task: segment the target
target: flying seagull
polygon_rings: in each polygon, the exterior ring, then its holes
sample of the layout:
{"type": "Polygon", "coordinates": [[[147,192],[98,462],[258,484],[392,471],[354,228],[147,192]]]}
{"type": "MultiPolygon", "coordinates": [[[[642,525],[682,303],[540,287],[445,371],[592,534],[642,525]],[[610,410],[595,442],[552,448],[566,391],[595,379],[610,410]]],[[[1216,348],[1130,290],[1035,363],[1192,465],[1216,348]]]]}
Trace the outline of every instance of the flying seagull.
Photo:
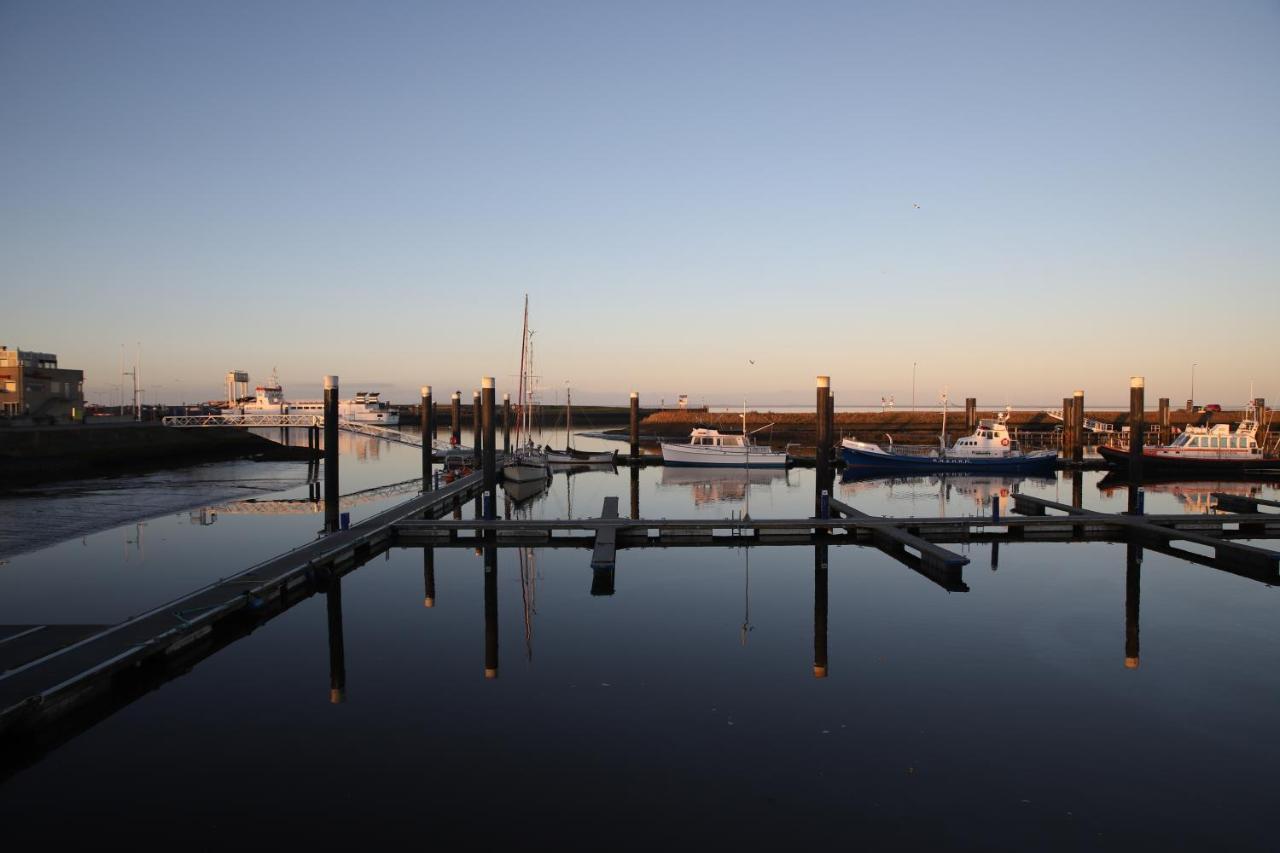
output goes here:
{"type": "Polygon", "coordinates": [[[921,206],[917,203],[913,203],[913,207],[916,209],[920,209],[921,206]]]}

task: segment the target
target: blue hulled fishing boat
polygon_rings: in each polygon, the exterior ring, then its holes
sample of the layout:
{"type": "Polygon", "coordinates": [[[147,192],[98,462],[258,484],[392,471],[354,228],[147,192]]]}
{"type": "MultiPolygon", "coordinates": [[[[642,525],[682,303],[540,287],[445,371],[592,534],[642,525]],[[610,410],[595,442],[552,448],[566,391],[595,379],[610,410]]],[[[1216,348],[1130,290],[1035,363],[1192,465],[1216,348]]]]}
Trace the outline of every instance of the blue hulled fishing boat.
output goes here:
{"type": "Polygon", "coordinates": [[[847,466],[864,470],[936,472],[1003,472],[1032,474],[1053,472],[1057,461],[1057,452],[1053,450],[1023,452],[1017,440],[1011,436],[1007,427],[1008,410],[993,419],[981,419],[973,434],[959,439],[949,448],[945,442],[945,410],[944,406],[943,434],[938,445],[911,446],[895,445],[890,436],[889,447],[851,439],[842,440],[841,452],[847,466]]]}

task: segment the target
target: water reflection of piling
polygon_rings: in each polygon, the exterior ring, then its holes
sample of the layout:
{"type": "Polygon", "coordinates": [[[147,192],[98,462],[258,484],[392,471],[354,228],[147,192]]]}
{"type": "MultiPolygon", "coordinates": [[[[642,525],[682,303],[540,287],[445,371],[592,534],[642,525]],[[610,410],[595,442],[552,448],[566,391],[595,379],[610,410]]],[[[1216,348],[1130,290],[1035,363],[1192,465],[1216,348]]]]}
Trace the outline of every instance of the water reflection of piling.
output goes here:
{"type": "Polygon", "coordinates": [[[498,641],[497,548],[492,545],[484,547],[484,607],[485,629],[485,649],[484,678],[493,679],[498,677],[499,658],[498,641]]]}
{"type": "Polygon", "coordinates": [[[339,453],[338,424],[339,377],[335,375],[325,375],[324,380],[324,462],[325,472],[324,483],[325,519],[325,531],[331,533],[337,531],[339,524],[339,480],[338,457],[339,453]]]}
{"type": "Polygon", "coordinates": [[[429,491],[432,487],[432,437],[434,433],[434,411],[431,386],[421,386],[421,423],[423,439],[422,446],[422,476],[423,480],[422,491],[429,491]]]}
{"type": "Polygon", "coordinates": [[[640,519],[639,496],[639,468],[633,465],[630,470],[630,515],[631,519],[636,520],[640,519]]]}
{"type": "Polygon", "coordinates": [[[1128,543],[1127,551],[1125,614],[1126,612],[1125,668],[1138,669],[1140,658],[1139,627],[1141,568],[1143,549],[1138,543],[1128,543]]]}
{"type": "Polygon", "coordinates": [[[638,392],[632,391],[629,398],[630,406],[630,453],[633,459],[637,459],[640,455],[639,440],[639,413],[638,392]]]}
{"type": "Polygon", "coordinates": [[[1072,489],[1072,506],[1078,508],[1082,508],[1083,504],[1083,472],[1079,470],[1071,471],[1072,489]]]}
{"type": "Polygon", "coordinates": [[[424,579],[424,607],[433,608],[435,604],[436,592],[434,557],[434,549],[427,547],[423,549],[424,579]]]}
{"type": "Polygon", "coordinates": [[[330,580],[326,593],[330,670],[330,702],[334,704],[342,703],[345,699],[346,682],[341,591],[341,581],[335,577],[330,580]]]}
{"type": "Polygon", "coordinates": [[[828,600],[828,544],[820,543],[814,545],[814,655],[813,674],[815,678],[824,679],[828,674],[827,636],[828,600]]]}
{"type": "Polygon", "coordinates": [[[999,551],[1000,543],[997,541],[992,543],[991,554],[990,567],[992,571],[998,570],[999,564],[999,551]]]}

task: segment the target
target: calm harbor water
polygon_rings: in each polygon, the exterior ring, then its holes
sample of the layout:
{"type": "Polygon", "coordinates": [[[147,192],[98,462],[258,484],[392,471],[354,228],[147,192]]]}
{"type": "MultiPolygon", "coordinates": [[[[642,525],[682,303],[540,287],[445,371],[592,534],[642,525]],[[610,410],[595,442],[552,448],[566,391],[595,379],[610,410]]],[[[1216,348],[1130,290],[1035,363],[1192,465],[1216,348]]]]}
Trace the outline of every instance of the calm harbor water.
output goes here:
{"type": "MultiPolygon", "coordinates": [[[[850,842],[879,847],[1006,849],[1272,849],[1270,806],[1280,751],[1272,720],[1280,702],[1280,600],[1270,586],[1162,555],[1104,543],[950,546],[969,555],[965,593],[949,593],[875,549],[852,546],[620,550],[613,595],[594,595],[588,551],[572,549],[394,549],[25,767],[9,767],[0,788],[0,814],[10,838],[99,837],[108,825],[150,838],[318,841],[440,838],[459,830],[478,843],[603,843],[611,847],[850,842]]],[[[221,463],[161,481],[115,482],[113,489],[147,498],[127,525],[95,502],[103,483],[66,484],[53,494],[8,496],[6,507],[26,525],[39,501],[59,519],[88,513],[105,528],[61,542],[14,549],[0,566],[0,624],[110,623],[313,538],[324,517],[307,503],[307,465],[221,463]],[[247,504],[232,486],[209,486],[207,502],[192,501],[191,480],[279,484],[247,504]]],[[[715,476],[686,469],[645,468],[634,489],[643,517],[804,516],[812,508],[812,469],[715,476]]],[[[1070,504],[1074,485],[1070,474],[1040,481],[992,477],[837,482],[835,496],[873,515],[983,515],[1015,488],[1070,504]]],[[[372,490],[343,506],[355,522],[416,492],[417,450],[344,436],[342,492],[372,490]]],[[[545,492],[499,508],[519,517],[594,517],[608,495],[630,510],[632,471],[608,469],[556,476],[545,492]]],[[[1275,485],[1216,483],[1146,487],[1147,512],[1202,512],[1211,490],[1280,496],[1275,485]]],[[[1086,471],[1079,486],[1086,507],[1123,511],[1127,492],[1086,471]]],[[[22,539],[14,521],[0,521],[0,542],[22,539]]],[[[622,446],[583,438],[584,450],[622,446]]]]}

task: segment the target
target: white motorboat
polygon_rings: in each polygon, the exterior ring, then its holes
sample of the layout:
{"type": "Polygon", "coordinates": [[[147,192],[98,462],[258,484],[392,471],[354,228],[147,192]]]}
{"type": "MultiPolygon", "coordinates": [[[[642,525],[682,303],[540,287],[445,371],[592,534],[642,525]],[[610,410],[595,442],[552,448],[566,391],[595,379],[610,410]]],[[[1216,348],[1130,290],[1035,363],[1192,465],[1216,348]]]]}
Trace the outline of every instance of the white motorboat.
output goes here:
{"type": "Polygon", "coordinates": [[[675,466],[732,466],[741,468],[786,467],[788,460],[787,452],[753,444],[749,434],[723,434],[714,429],[694,428],[687,443],[664,442],[661,446],[664,465],[675,466]]]}

